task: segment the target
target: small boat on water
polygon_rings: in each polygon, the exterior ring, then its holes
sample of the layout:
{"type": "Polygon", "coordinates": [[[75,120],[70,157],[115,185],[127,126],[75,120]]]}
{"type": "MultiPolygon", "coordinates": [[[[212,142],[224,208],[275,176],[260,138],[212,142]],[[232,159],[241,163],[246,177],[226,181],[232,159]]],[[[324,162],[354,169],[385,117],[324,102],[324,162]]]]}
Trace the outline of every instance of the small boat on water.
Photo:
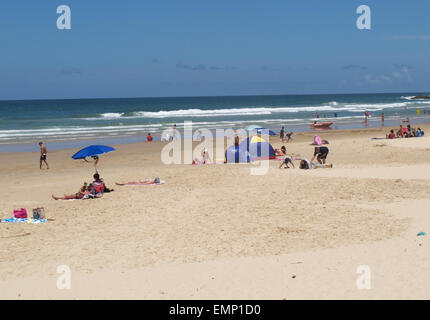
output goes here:
{"type": "Polygon", "coordinates": [[[325,123],[314,123],[310,125],[311,127],[316,128],[326,128],[330,127],[333,123],[334,122],[327,122],[325,123]]]}

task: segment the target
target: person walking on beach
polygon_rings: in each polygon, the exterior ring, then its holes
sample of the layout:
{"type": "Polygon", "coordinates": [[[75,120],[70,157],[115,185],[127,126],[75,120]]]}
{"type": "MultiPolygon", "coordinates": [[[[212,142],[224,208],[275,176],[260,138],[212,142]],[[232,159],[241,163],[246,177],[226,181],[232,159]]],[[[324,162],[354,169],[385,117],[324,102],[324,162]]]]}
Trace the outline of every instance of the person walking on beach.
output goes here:
{"type": "Polygon", "coordinates": [[[280,141],[283,142],[284,142],[284,136],[285,132],[284,127],[283,125],[280,131],[280,141]]]}
{"type": "Polygon", "coordinates": [[[41,153],[40,158],[40,169],[42,169],[43,163],[43,161],[46,165],[47,169],[50,169],[49,165],[47,161],[47,149],[43,142],[39,142],[40,149],[41,153]]]}

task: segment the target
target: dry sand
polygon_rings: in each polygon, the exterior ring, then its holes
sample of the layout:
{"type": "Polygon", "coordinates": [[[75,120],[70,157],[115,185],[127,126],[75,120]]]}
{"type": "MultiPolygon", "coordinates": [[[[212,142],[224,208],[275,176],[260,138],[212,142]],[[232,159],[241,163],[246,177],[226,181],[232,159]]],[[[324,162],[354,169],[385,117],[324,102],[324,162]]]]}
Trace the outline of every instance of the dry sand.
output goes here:
{"type": "MultiPolygon", "coordinates": [[[[38,225],[0,223],[0,298],[15,299],[51,298],[78,299],[88,298],[147,299],[216,299],[221,298],[244,299],[354,299],[430,299],[430,266],[429,235],[417,237],[417,232],[430,232],[430,220],[427,216],[430,203],[430,137],[395,140],[372,140],[371,137],[384,137],[388,128],[360,130],[319,132],[321,137],[330,141],[329,161],[335,168],[314,170],[278,169],[280,161],[270,161],[270,170],[265,176],[250,175],[252,164],[195,166],[187,165],[163,165],[160,159],[161,142],[123,145],[116,146],[117,151],[101,157],[99,171],[109,187],[116,190],[94,200],[58,201],[51,199],[51,194],[75,193],[84,181],[90,182],[93,171],[91,164],[72,160],[71,156],[76,150],[49,151],[50,170],[38,170],[38,153],[0,153],[0,219],[11,217],[14,208],[45,207],[48,217],[56,220],[38,225]],[[124,187],[113,186],[115,181],[140,179],[157,176],[167,183],[159,186],[124,187]],[[56,272],[59,265],[68,265],[71,271],[71,290],[59,290],[56,285],[59,276],[56,272]],[[366,264],[371,270],[371,290],[357,288],[357,268],[366,264]]],[[[288,152],[311,158],[313,133],[299,133],[287,146],[288,152]]],[[[270,140],[276,148],[282,145],[276,137],[270,140]]]]}

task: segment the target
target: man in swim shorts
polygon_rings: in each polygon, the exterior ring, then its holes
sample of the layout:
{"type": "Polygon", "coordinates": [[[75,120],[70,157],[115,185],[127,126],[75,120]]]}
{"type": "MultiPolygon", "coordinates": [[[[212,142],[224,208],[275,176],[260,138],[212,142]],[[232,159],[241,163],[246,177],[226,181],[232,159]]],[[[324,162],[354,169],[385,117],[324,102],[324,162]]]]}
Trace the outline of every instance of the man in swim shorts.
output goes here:
{"type": "Polygon", "coordinates": [[[317,157],[317,161],[321,164],[325,164],[327,156],[329,152],[329,150],[327,147],[323,146],[322,146],[315,147],[315,149],[314,154],[311,160],[312,163],[316,156],[317,157]]]}
{"type": "Polygon", "coordinates": [[[41,153],[40,158],[40,169],[42,169],[43,161],[46,164],[47,168],[48,169],[49,169],[49,165],[47,161],[47,149],[43,142],[39,142],[40,149],[41,153]]]}

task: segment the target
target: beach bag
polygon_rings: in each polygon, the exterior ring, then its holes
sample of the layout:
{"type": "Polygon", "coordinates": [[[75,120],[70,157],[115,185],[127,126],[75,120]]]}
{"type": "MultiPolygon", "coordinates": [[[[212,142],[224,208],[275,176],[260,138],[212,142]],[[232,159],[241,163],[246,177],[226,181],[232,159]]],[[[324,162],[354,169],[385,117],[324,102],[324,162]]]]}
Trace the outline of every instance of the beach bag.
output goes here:
{"type": "Polygon", "coordinates": [[[37,208],[33,209],[33,219],[45,219],[45,213],[44,208],[37,208]]]}
{"type": "Polygon", "coordinates": [[[20,210],[14,210],[14,217],[17,218],[27,218],[27,212],[25,208],[21,208],[20,210]]]}

